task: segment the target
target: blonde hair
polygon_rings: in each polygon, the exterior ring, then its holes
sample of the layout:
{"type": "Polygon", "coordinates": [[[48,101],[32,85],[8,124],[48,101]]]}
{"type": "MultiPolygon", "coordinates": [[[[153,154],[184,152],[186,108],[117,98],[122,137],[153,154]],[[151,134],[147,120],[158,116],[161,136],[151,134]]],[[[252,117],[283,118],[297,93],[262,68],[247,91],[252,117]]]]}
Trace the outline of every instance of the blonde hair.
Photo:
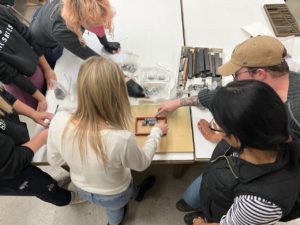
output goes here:
{"type": "Polygon", "coordinates": [[[107,161],[107,157],[102,144],[100,130],[103,129],[103,124],[109,124],[111,129],[128,129],[131,121],[131,111],[123,72],[116,63],[109,59],[97,56],[89,58],[81,65],[77,80],[77,86],[78,104],[77,109],[70,119],[64,131],[64,136],[67,132],[68,128],[71,123],[75,126],[75,138],[78,142],[79,146],[81,159],[84,161],[86,154],[86,146],[90,145],[97,156],[98,160],[101,159],[105,165],[107,161]]]}
{"type": "Polygon", "coordinates": [[[2,96],[0,96],[0,114],[3,115],[6,113],[12,113],[13,109],[12,111],[12,106],[8,104],[2,96]]]}
{"type": "Polygon", "coordinates": [[[77,35],[80,42],[83,44],[85,43],[82,36],[81,26],[93,27],[98,26],[103,26],[106,30],[107,28],[111,34],[113,30],[112,25],[112,18],[114,17],[115,13],[112,8],[108,0],[63,0],[63,5],[61,15],[65,21],[67,27],[77,35]]]}

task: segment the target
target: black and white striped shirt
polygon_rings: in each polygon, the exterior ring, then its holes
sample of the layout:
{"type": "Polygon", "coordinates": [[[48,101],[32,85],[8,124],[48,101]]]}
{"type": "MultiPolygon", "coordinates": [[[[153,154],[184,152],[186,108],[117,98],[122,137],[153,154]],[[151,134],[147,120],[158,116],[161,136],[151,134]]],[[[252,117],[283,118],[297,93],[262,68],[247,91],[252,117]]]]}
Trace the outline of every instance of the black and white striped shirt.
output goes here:
{"type": "Polygon", "coordinates": [[[234,198],[234,202],[228,211],[226,215],[221,218],[220,225],[258,225],[256,224],[265,225],[272,225],[276,224],[282,216],[282,209],[275,204],[260,197],[251,195],[242,195],[234,198]]]}

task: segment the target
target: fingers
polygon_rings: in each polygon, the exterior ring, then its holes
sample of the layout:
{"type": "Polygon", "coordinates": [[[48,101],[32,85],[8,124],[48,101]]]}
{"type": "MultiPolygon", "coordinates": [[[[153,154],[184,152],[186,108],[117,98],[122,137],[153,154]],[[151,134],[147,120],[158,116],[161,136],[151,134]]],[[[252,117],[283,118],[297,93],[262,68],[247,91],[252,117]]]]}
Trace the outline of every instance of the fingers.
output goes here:
{"type": "Polygon", "coordinates": [[[48,89],[52,89],[53,87],[53,83],[51,79],[49,80],[47,80],[47,87],[48,89]]]}
{"type": "Polygon", "coordinates": [[[47,119],[52,120],[52,119],[54,115],[53,113],[45,112],[45,119],[47,119]]]}
{"type": "Polygon", "coordinates": [[[157,112],[154,116],[155,117],[160,116],[162,112],[163,111],[159,108],[157,112]]]}
{"type": "Polygon", "coordinates": [[[43,121],[39,121],[39,124],[46,128],[48,128],[50,123],[50,121],[45,121],[47,120],[43,121]]]}

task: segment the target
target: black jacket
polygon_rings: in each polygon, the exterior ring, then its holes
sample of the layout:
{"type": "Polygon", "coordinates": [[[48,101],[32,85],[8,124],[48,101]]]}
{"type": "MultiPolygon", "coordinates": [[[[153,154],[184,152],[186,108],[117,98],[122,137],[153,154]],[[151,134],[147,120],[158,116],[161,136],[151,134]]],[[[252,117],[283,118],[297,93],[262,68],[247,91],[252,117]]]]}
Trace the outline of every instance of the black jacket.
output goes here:
{"type": "Polygon", "coordinates": [[[232,155],[232,151],[237,151],[227,145],[223,139],[217,146],[212,158],[205,172],[204,170],[200,191],[202,210],[208,222],[219,222],[223,215],[225,215],[233,203],[236,196],[243,195],[255,195],[265,199],[274,203],[280,207],[283,213],[283,217],[287,216],[292,210],[296,202],[300,187],[300,168],[293,170],[288,169],[289,151],[283,151],[279,153],[276,162],[268,164],[256,165],[247,162],[237,157],[232,155]],[[224,155],[224,149],[228,150],[224,155]]]}
{"type": "Polygon", "coordinates": [[[20,88],[29,94],[33,94],[37,88],[27,79],[23,76],[31,76],[35,71],[38,64],[38,59],[42,54],[39,48],[36,44],[27,26],[22,23],[11,13],[9,9],[4,6],[0,5],[0,81],[6,84],[14,83],[20,88]]]}
{"type": "MultiPolygon", "coordinates": [[[[16,137],[5,134],[5,130],[8,129],[7,124],[3,125],[2,118],[7,118],[13,120],[17,123],[19,122],[17,112],[13,112],[13,113],[5,116],[1,116],[0,121],[0,161],[0,180],[11,179],[21,173],[25,168],[29,166],[32,160],[34,153],[30,148],[20,145],[16,147],[15,141],[16,137]]],[[[5,91],[0,91],[0,95],[10,104],[14,103],[16,99],[7,92],[5,91]]],[[[29,140],[25,140],[25,142],[29,140]]]]}

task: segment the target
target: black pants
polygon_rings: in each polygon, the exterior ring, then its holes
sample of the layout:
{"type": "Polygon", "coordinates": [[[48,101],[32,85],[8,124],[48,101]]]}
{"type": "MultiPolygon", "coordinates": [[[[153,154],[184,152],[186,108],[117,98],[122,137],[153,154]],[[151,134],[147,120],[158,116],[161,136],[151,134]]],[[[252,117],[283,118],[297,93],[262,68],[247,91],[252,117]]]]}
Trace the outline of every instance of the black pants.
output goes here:
{"type": "Polygon", "coordinates": [[[70,191],[64,189],[59,187],[54,179],[48,174],[44,172],[36,166],[30,166],[23,170],[21,174],[12,179],[4,180],[0,180],[0,195],[11,196],[35,196],[43,201],[51,203],[58,206],[63,206],[68,204],[71,200],[71,195],[70,191]]]}

